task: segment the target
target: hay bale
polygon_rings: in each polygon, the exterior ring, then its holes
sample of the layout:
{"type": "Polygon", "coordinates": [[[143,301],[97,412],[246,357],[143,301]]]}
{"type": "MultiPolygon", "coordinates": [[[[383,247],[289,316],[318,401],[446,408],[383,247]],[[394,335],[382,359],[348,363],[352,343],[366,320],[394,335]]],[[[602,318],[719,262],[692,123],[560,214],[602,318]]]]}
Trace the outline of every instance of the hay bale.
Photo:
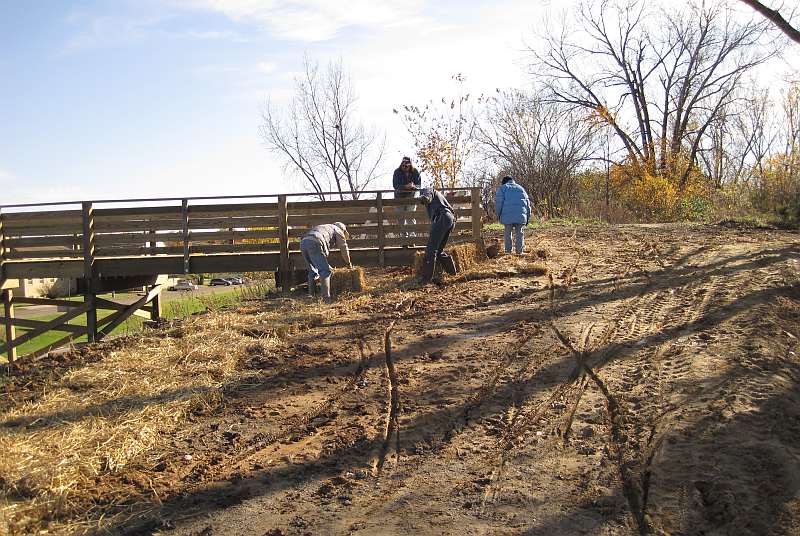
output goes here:
{"type": "MultiPolygon", "coordinates": [[[[444,249],[453,259],[457,273],[462,273],[467,271],[474,267],[478,264],[488,259],[486,248],[481,240],[478,244],[472,242],[461,244],[444,249]]],[[[419,251],[415,253],[413,265],[415,275],[420,275],[424,261],[424,251],[419,251]]],[[[441,263],[437,263],[434,275],[436,277],[442,273],[441,263]]]]}
{"type": "Polygon", "coordinates": [[[345,268],[335,269],[332,274],[330,283],[332,295],[338,295],[345,291],[357,292],[362,290],[366,287],[363,267],[354,267],[353,269],[345,268]]]}

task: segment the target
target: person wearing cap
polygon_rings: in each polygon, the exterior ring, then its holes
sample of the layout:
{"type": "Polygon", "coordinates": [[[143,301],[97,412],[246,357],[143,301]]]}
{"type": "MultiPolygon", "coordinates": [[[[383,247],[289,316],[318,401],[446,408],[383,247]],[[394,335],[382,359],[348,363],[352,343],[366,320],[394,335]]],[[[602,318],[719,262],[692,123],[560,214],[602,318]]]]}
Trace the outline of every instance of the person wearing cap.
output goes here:
{"type": "Polygon", "coordinates": [[[348,267],[352,269],[352,265],[347,244],[348,232],[345,225],[339,221],[332,224],[317,225],[304,234],[300,242],[300,251],[308,267],[308,297],[314,297],[315,281],[318,277],[320,281],[320,294],[323,299],[330,300],[330,278],[332,271],[328,261],[330,249],[339,248],[342,258],[348,267]]]}
{"type": "Polygon", "coordinates": [[[495,201],[497,218],[504,226],[505,252],[511,254],[512,246],[512,231],[514,235],[514,242],[516,255],[522,254],[524,245],[524,228],[529,222],[531,214],[531,207],[528,195],[522,186],[518,185],[511,176],[505,176],[502,180],[502,185],[497,189],[495,201]]]}
{"type": "Polygon", "coordinates": [[[430,188],[420,190],[420,200],[426,208],[431,223],[421,276],[421,283],[426,284],[430,282],[433,276],[437,261],[441,263],[444,270],[455,276],[455,266],[451,257],[443,251],[456,222],[454,210],[445,197],[437,190],[430,188]]]}
{"type": "MultiPolygon", "coordinates": [[[[412,164],[411,160],[408,156],[404,156],[399,167],[393,172],[393,185],[396,199],[405,198],[415,198],[418,189],[421,187],[421,178],[420,173],[412,164]]],[[[416,225],[416,219],[411,218],[401,220],[401,225],[416,225]]],[[[408,205],[401,208],[406,212],[412,212],[416,210],[416,205],[408,205]]],[[[415,236],[415,233],[401,232],[401,237],[415,236]]]]}

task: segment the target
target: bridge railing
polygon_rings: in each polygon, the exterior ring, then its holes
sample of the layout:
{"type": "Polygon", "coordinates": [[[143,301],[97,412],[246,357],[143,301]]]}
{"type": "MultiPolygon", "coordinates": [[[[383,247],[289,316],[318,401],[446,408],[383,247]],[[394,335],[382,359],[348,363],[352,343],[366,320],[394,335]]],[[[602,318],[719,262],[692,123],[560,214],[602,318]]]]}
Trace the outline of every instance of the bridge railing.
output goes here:
{"type": "MultiPolygon", "coordinates": [[[[200,256],[258,253],[279,255],[281,269],[290,269],[292,253],[299,251],[299,239],[313,225],[341,221],[348,226],[351,236],[350,246],[354,249],[375,249],[380,257],[386,249],[425,244],[429,225],[427,214],[418,199],[395,199],[391,191],[359,192],[359,199],[335,199],[338,193],[324,194],[325,200],[307,200],[308,194],[289,194],[265,196],[227,196],[216,198],[165,198],[146,200],[108,200],[58,203],[51,205],[8,205],[0,207],[0,262],[5,266],[20,263],[59,261],[70,264],[85,263],[84,275],[93,274],[91,267],[97,260],[148,258],[156,256],[183,257],[183,273],[192,273],[191,259],[200,256]]],[[[479,191],[473,187],[444,190],[457,213],[456,233],[478,238],[480,234],[479,191]]],[[[73,275],[78,271],[73,267],[68,272],[73,275]]]]}

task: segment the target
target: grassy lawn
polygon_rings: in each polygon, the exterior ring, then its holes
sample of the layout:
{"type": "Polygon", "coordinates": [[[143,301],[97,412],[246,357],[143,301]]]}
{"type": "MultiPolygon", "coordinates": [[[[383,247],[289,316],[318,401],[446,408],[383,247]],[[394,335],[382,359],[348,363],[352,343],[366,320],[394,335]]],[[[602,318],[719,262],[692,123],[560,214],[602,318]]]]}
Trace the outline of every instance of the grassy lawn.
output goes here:
{"type": "MultiPolygon", "coordinates": [[[[236,288],[226,292],[221,292],[205,296],[191,296],[178,298],[162,303],[162,314],[164,318],[169,319],[182,318],[198,312],[230,306],[240,301],[243,295],[241,290],[236,288]]],[[[63,338],[67,333],[59,331],[49,331],[17,347],[17,356],[22,356],[47,346],[63,338]]],[[[111,334],[126,334],[135,332],[141,329],[144,319],[137,316],[132,316],[113,330],[111,334]]],[[[81,315],[68,322],[70,326],[86,326],[86,315],[81,315]]],[[[61,316],[64,312],[32,318],[41,321],[48,321],[61,316]]],[[[98,322],[115,312],[110,310],[98,310],[98,322]]],[[[88,338],[84,335],[72,340],[76,342],[86,342],[88,338]]],[[[28,331],[26,328],[16,328],[18,337],[28,331]]],[[[83,301],[83,296],[65,298],[74,301],[83,301]]],[[[7,356],[3,354],[0,358],[0,363],[6,362],[7,356]]],[[[117,293],[115,298],[119,299],[128,294],[117,293]]],[[[99,296],[107,299],[112,299],[110,294],[99,296]]],[[[5,340],[4,333],[0,333],[0,342],[5,340]]]]}

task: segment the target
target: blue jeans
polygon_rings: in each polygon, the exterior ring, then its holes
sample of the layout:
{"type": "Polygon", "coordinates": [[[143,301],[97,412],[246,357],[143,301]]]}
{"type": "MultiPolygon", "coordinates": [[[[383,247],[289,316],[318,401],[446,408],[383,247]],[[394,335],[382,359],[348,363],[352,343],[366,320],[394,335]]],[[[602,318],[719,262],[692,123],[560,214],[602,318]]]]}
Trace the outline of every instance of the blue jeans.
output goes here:
{"type": "Polygon", "coordinates": [[[504,224],[505,253],[510,253],[512,249],[512,230],[513,228],[515,241],[515,250],[517,254],[521,254],[524,246],[524,234],[523,230],[526,224],[504,224]]]}
{"type": "Polygon", "coordinates": [[[308,267],[308,281],[309,289],[312,290],[315,288],[315,279],[317,275],[322,279],[330,277],[332,273],[330,266],[326,257],[322,251],[322,246],[318,240],[312,238],[300,240],[300,251],[308,267]]]}
{"type": "Polygon", "coordinates": [[[433,264],[441,254],[455,225],[455,217],[449,210],[440,210],[433,218],[430,229],[429,238],[426,249],[424,261],[427,264],[433,264]]]}

